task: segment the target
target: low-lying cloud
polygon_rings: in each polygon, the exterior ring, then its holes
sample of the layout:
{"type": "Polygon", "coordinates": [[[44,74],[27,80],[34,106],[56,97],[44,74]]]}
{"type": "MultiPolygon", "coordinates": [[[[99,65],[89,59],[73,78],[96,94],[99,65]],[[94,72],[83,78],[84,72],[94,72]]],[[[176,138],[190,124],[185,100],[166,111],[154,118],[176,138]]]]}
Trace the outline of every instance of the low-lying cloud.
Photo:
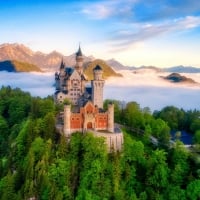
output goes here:
{"type": "MultiPolygon", "coordinates": [[[[165,76],[169,73],[157,73],[151,70],[147,70],[137,74],[132,73],[129,71],[120,71],[124,76],[123,78],[119,77],[120,78],[110,78],[106,83],[104,94],[104,98],[111,98],[127,102],[131,101],[135,101],[139,103],[141,107],[149,107],[153,111],[162,109],[163,107],[171,105],[188,110],[191,109],[196,109],[200,110],[200,84],[195,85],[189,84],[172,83],[162,79],[160,76],[165,76]]],[[[200,74],[183,74],[186,76],[194,80],[199,83],[200,83],[200,74]]]]}
{"type": "Polygon", "coordinates": [[[50,95],[52,95],[54,92],[54,86],[53,88],[54,80],[54,74],[50,73],[18,73],[4,72],[0,72],[0,86],[11,86],[12,88],[16,88],[16,87],[20,88],[24,91],[30,92],[33,96],[39,96],[44,97],[50,95]]]}
{"type": "MultiPolygon", "coordinates": [[[[131,101],[135,101],[139,103],[141,107],[149,107],[152,111],[161,109],[166,106],[171,105],[188,110],[191,109],[196,109],[200,110],[200,85],[180,84],[176,84],[165,81],[160,78],[161,75],[167,75],[167,73],[157,73],[153,71],[143,71],[140,73],[133,73],[129,71],[121,71],[124,77],[115,78],[111,78],[106,81],[104,93],[104,99],[114,99],[123,101],[127,102],[131,101]]],[[[54,73],[16,73],[0,72],[0,86],[4,85],[5,86],[9,85],[14,88],[17,87],[21,88],[22,90],[30,92],[34,96],[39,96],[44,97],[53,94],[55,89],[54,86],[54,73]]],[[[194,79],[195,81],[200,83],[200,74],[187,74],[186,76],[194,79]]]]}

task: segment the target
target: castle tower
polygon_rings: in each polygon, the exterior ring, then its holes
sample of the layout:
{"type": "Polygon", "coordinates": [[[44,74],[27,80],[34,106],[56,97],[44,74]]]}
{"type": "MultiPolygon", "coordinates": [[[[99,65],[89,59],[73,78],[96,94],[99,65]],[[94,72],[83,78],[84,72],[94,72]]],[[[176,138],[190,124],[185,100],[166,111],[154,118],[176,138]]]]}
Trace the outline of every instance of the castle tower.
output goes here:
{"type": "Polygon", "coordinates": [[[64,108],[64,134],[65,136],[69,136],[70,134],[70,120],[71,122],[70,118],[71,114],[71,109],[70,105],[65,105],[64,108]]]}
{"type": "Polygon", "coordinates": [[[62,90],[63,89],[65,74],[65,63],[63,61],[63,59],[62,59],[60,67],[60,73],[59,80],[60,86],[58,87],[62,90]]]}
{"type": "Polygon", "coordinates": [[[58,72],[56,72],[55,75],[55,84],[56,90],[60,90],[60,81],[58,72]]]}
{"type": "Polygon", "coordinates": [[[79,44],[79,48],[76,54],[76,63],[75,68],[81,75],[83,71],[83,57],[82,52],[79,44]]]}
{"type": "Polygon", "coordinates": [[[93,104],[98,106],[98,108],[103,108],[103,89],[105,81],[102,79],[102,75],[103,73],[102,69],[98,64],[93,70],[94,80],[91,81],[92,89],[92,100],[93,104]]]}
{"type": "Polygon", "coordinates": [[[63,75],[64,75],[65,69],[65,64],[63,60],[64,59],[62,59],[60,67],[60,74],[63,75]]]}
{"type": "Polygon", "coordinates": [[[113,132],[114,132],[114,104],[113,103],[109,103],[108,106],[108,131],[113,132]]]}

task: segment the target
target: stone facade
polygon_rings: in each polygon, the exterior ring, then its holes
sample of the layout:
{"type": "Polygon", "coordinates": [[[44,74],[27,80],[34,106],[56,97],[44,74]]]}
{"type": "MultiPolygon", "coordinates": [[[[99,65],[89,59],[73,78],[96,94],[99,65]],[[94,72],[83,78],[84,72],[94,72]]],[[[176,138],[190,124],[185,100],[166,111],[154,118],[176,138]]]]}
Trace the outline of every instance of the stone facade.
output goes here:
{"type": "Polygon", "coordinates": [[[105,80],[103,80],[103,71],[101,67],[97,65],[93,70],[93,80],[90,82],[87,81],[86,77],[83,72],[83,58],[80,46],[76,55],[76,63],[74,67],[66,67],[62,60],[60,67],[60,71],[55,73],[55,84],[56,88],[55,97],[55,101],[58,103],[63,103],[66,99],[71,102],[71,105],[64,105],[64,112],[61,112],[58,118],[60,122],[59,129],[65,136],[69,138],[72,133],[78,131],[83,133],[87,131],[93,132],[96,136],[105,138],[109,150],[113,149],[120,150],[122,146],[123,142],[123,134],[118,130],[115,134],[114,119],[114,106],[112,103],[108,105],[108,110],[103,110],[103,91],[105,80]],[[88,82],[90,84],[88,87],[88,82]]]}

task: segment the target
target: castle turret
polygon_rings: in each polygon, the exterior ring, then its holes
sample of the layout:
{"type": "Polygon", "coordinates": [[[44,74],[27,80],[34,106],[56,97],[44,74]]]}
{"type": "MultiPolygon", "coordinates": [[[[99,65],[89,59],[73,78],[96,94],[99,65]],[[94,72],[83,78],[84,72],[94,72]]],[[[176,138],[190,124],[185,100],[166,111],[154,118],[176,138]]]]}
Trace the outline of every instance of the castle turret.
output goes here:
{"type": "Polygon", "coordinates": [[[63,75],[65,70],[65,64],[63,60],[63,58],[60,65],[60,74],[63,75]]]}
{"type": "Polygon", "coordinates": [[[58,72],[56,72],[55,75],[55,84],[56,90],[60,90],[60,81],[58,72]]]}
{"type": "Polygon", "coordinates": [[[98,64],[93,70],[94,80],[91,81],[92,89],[92,100],[93,104],[98,106],[99,108],[103,108],[103,89],[105,81],[102,79],[102,75],[103,73],[102,69],[98,64]]]}
{"type": "Polygon", "coordinates": [[[79,48],[76,54],[76,63],[75,68],[81,75],[83,71],[83,57],[82,52],[79,44],[79,48]]]}
{"type": "Polygon", "coordinates": [[[114,104],[113,103],[109,103],[108,106],[108,131],[110,132],[114,132],[114,104]]]}
{"type": "Polygon", "coordinates": [[[64,134],[65,136],[69,136],[70,134],[70,125],[71,119],[70,121],[71,113],[71,109],[70,105],[65,105],[64,108],[64,134]]]}
{"type": "Polygon", "coordinates": [[[64,81],[65,75],[65,63],[63,61],[63,59],[62,59],[60,67],[59,80],[59,86],[60,90],[63,90],[64,81]]]}

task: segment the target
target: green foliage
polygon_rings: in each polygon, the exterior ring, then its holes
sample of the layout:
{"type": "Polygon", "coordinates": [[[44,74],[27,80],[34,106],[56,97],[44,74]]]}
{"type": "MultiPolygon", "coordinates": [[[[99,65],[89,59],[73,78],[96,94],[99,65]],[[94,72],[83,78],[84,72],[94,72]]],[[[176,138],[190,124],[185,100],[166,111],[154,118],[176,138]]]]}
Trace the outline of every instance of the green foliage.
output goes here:
{"type": "Polygon", "coordinates": [[[193,133],[194,133],[199,130],[200,130],[200,118],[196,118],[198,119],[194,119],[191,124],[190,128],[193,133]]]}
{"type": "Polygon", "coordinates": [[[200,144],[200,130],[198,130],[195,132],[194,139],[194,143],[196,144],[200,144]]]}
{"type": "Polygon", "coordinates": [[[2,156],[6,155],[7,151],[8,141],[8,137],[9,129],[7,121],[5,120],[3,116],[0,115],[0,157],[4,157],[2,156]]]}
{"type": "MultiPolygon", "coordinates": [[[[198,119],[199,115],[199,111],[188,111],[178,110],[172,107],[164,110],[161,116],[158,113],[153,116],[148,108],[141,109],[139,105],[135,102],[131,102],[123,106],[121,102],[117,101],[112,101],[115,105],[116,122],[126,125],[127,132],[124,131],[124,144],[121,152],[114,152],[108,153],[104,139],[100,138],[94,137],[92,133],[73,133],[70,139],[66,139],[64,135],[57,134],[55,128],[55,115],[58,110],[55,106],[51,97],[43,99],[36,97],[32,97],[27,93],[8,87],[3,87],[0,91],[0,193],[0,199],[28,199],[33,197],[44,200],[55,199],[59,200],[63,199],[72,200],[94,199],[99,200],[130,200],[134,199],[143,200],[147,200],[164,199],[168,200],[189,199],[200,199],[199,166],[198,160],[200,156],[185,149],[181,142],[177,140],[173,147],[165,149],[163,145],[155,146],[150,143],[149,136],[155,136],[161,144],[168,146],[170,126],[179,128],[183,126],[182,121],[187,122],[185,127],[193,129],[196,133],[194,139],[196,143],[199,143],[198,119]],[[173,109],[176,114],[172,115],[174,122],[170,120],[164,120],[164,117],[169,116],[173,109]],[[139,135],[136,130],[141,130],[139,135]]],[[[104,102],[105,109],[110,100],[104,102]]]]}
{"type": "Polygon", "coordinates": [[[171,150],[169,158],[170,158],[170,164],[172,169],[173,169],[170,175],[171,177],[171,181],[174,185],[178,185],[182,187],[187,181],[188,180],[186,180],[189,174],[189,155],[188,151],[184,148],[181,142],[177,141],[174,148],[171,150]]]}
{"type": "Polygon", "coordinates": [[[143,129],[145,124],[145,122],[143,114],[140,108],[139,104],[138,104],[135,102],[129,102],[126,106],[125,111],[124,109],[125,115],[124,117],[126,121],[126,125],[130,126],[131,127],[139,128],[143,129]]]}
{"type": "Polygon", "coordinates": [[[106,111],[108,109],[108,105],[109,103],[113,103],[114,105],[114,121],[119,123],[122,122],[122,108],[123,102],[122,102],[115,100],[107,99],[104,101],[104,105],[103,106],[106,111]]]}
{"type": "Polygon", "coordinates": [[[180,129],[184,122],[184,111],[177,108],[173,106],[168,106],[164,108],[160,111],[161,112],[156,113],[156,117],[158,117],[162,119],[167,122],[169,126],[172,130],[176,130],[180,129]]]}
{"type": "Polygon", "coordinates": [[[195,180],[193,181],[187,186],[187,190],[186,191],[188,199],[193,200],[198,200],[200,197],[200,180],[195,180]]]}
{"type": "Polygon", "coordinates": [[[14,189],[14,181],[13,177],[9,171],[8,175],[1,179],[0,184],[0,199],[3,200],[16,200],[17,198],[17,196],[14,189]]]}
{"type": "Polygon", "coordinates": [[[43,117],[50,112],[55,112],[55,106],[52,98],[50,97],[48,97],[44,99],[42,99],[38,97],[34,98],[32,98],[31,105],[31,116],[34,118],[38,118],[43,117]]]}
{"type": "Polygon", "coordinates": [[[8,123],[9,127],[12,127],[13,125],[21,123],[29,114],[30,110],[30,105],[31,97],[29,93],[22,92],[20,89],[16,88],[17,89],[12,89],[9,87],[2,87],[0,91],[0,112],[3,117],[6,118],[8,123]]]}
{"type": "Polygon", "coordinates": [[[179,109],[173,106],[168,106],[159,111],[154,112],[154,117],[163,119],[164,121],[168,123],[169,127],[173,130],[184,130],[188,132],[193,133],[199,129],[200,129],[200,111],[196,110],[194,110],[184,111],[183,109],[179,109]]]}

